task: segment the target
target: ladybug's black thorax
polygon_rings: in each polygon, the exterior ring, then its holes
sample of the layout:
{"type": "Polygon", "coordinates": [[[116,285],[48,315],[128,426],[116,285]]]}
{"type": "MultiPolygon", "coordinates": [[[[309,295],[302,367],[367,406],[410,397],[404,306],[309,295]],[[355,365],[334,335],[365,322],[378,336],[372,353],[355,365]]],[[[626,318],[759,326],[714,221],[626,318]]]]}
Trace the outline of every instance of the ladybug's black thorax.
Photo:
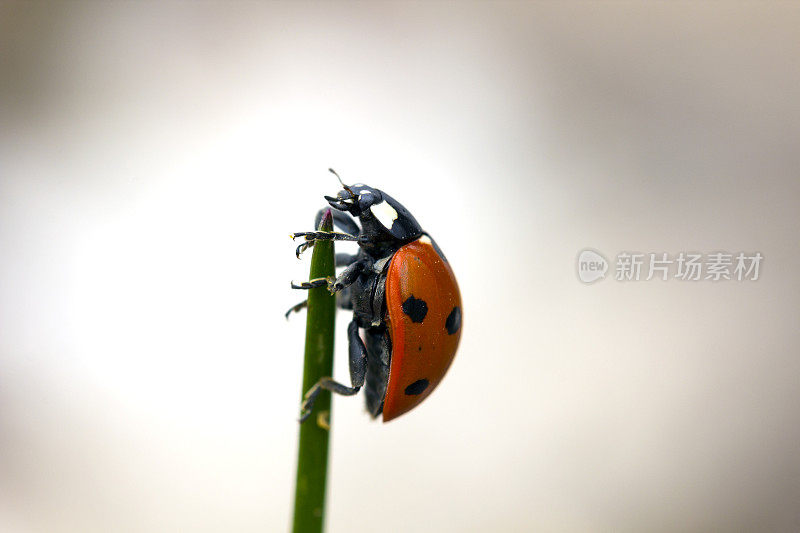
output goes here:
{"type": "Polygon", "coordinates": [[[362,226],[358,241],[359,246],[376,261],[384,257],[393,255],[396,251],[404,245],[418,238],[422,234],[421,229],[418,235],[415,231],[405,238],[399,238],[386,231],[383,226],[369,211],[365,211],[359,217],[362,226]]]}

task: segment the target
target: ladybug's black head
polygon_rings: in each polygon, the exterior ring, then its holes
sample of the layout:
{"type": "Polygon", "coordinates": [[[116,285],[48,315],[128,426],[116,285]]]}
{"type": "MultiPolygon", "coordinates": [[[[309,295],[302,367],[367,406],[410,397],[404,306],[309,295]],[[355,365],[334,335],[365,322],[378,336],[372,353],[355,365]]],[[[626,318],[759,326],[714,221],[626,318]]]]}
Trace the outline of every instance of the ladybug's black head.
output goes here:
{"type": "Polygon", "coordinates": [[[342,190],[338,192],[336,197],[324,196],[331,206],[339,210],[348,212],[355,217],[359,217],[365,212],[369,210],[373,205],[383,202],[383,196],[382,192],[371,187],[361,184],[356,184],[351,186],[347,186],[342,190]]]}
{"type": "Polygon", "coordinates": [[[344,188],[335,197],[325,196],[326,200],[333,208],[350,213],[354,217],[359,218],[362,224],[363,234],[375,240],[384,240],[391,238],[406,241],[415,239],[422,235],[422,229],[411,213],[402,205],[384,192],[360,183],[350,186],[342,184],[344,188]]]}

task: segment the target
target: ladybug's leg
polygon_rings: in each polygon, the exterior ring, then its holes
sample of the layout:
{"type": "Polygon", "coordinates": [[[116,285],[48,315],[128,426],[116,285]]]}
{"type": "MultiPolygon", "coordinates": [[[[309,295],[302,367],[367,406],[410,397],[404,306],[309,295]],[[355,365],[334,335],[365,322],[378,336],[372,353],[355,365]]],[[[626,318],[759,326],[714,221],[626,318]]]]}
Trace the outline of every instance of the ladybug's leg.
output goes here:
{"type": "Polygon", "coordinates": [[[323,377],[305,394],[303,402],[301,406],[301,414],[299,419],[299,423],[305,422],[312,412],[314,403],[319,394],[323,389],[341,395],[350,396],[359,392],[360,387],[349,387],[333,380],[331,377],[323,377]]]}
{"type": "Polygon", "coordinates": [[[336,278],[330,277],[326,277],[322,278],[317,278],[307,281],[299,282],[291,281],[291,288],[296,289],[304,289],[304,290],[323,287],[326,287],[333,284],[336,278]]]}
{"type": "MultiPolygon", "coordinates": [[[[352,272],[348,273],[356,264],[356,255],[346,254],[341,253],[335,255],[335,267],[345,266],[349,267],[340,274],[339,278],[318,278],[305,282],[292,282],[291,287],[295,289],[309,289],[328,286],[334,293],[334,288],[339,280],[343,275],[347,281],[352,277],[352,280],[345,284],[340,284],[340,289],[351,284],[356,280],[357,274],[354,278],[352,272]]],[[[289,310],[294,310],[299,311],[302,307],[295,309],[296,306],[289,310]]],[[[360,272],[362,267],[358,267],[360,272]]]]}
{"type": "Polygon", "coordinates": [[[287,310],[285,314],[285,318],[288,320],[290,315],[294,312],[299,312],[303,309],[307,307],[308,301],[307,299],[300,302],[292,307],[288,310],[287,310]]]}
{"type": "Polygon", "coordinates": [[[304,422],[310,415],[313,409],[313,404],[322,389],[342,395],[349,396],[356,394],[364,384],[367,367],[367,351],[363,341],[359,335],[357,322],[353,319],[348,327],[349,359],[351,387],[339,383],[328,377],[321,378],[305,395],[301,410],[300,423],[304,422]]]}
{"type": "MultiPolygon", "coordinates": [[[[341,309],[351,310],[354,308],[351,300],[349,287],[344,289],[336,293],[336,306],[341,309]]],[[[303,301],[290,308],[285,314],[286,319],[288,319],[292,312],[298,312],[307,307],[307,300],[303,300],[303,301]]]]}
{"type": "MultiPolygon", "coordinates": [[[[349,214],[340,211],[332,210],[331,213],[335,227],[341,229],[344,233],[353,238],[348,238],[343,234],[332,232],[301,232],[292,234],[292,239],[303,236],[307,241],[297,247],[296,253],[297,257],[304,251],[313,245],[315,240],[357,240],[360,230],[354,219],[349,214]]],[[[323,208],[318,211],[315,217],[314,227],[319,229],[321,220],[328,208],[323,208]]]]}
{"type": "Polygon", "coordinates": [[[329,288],[331,292],[338,292],[351,285],[357,280],[359,276],[365,269],[369,263],[368,261],[363,259],[354,262],[351,264],[337,276],[335,280],[329,288]]]}
{"type": "Polygon", "coordinates": [[[360,336],[357,322],[354,318],[350,323],[348,329],[349,364],[351,383],[353,387],[360,388],[364,384],[366,372],[367,358],[367,351],[364,343],[360,336]]]}
{"type": "Polygon", "coordinates": [[[301,253],[313,245],[315,241],[322,240],[347,241],[358,241],[358,237],[347,233],[343,233],[319,231],[313,232],[299,232],[291,234],[290,237],[294,240],[299,237],[305,237],[305,242],[299,245],[296,250],[296,255],[299,259],[301,253]]]}
{"type": "MultiPolygon", "coordinates": [[[[349,214],[335,210],[331,210],[334,225],[344,232],[356,237],[359,234],[360,230],[354,219],[349,214]]],[[[315,228],[319,228],[321,220],[328,208],[322,208],[316,215],[314,225],[315,228]]]]}
{"type": "Polygon", "coordinates": [[[331,293],[338,292],[351,285],[357,280],[359,276],[369,265],[369,261],[363,259],[354,262],[347,267],[338,277],[317,278],[304,282],[292,282],[290,286],[294,289],[310,289],[327,286],[331,293]]]}
{"type": "MultiPolygon", "coordinates": [[[[335,258],[335,266],[338,267],[347,266],[353,264],[356,260],[357,254],[336,253],[335,258]]],[[[337,306],[343,309],[352,309],[352,303],[350,299],[349,291],[344,289],[337,291],[337,306]],[[342,293],[346,291],[346,295],[342,293]]],[[[285,314],[287,320],[292,312],[299,312],[307,306],[307,300],[304,300],[289,309],[285,314]]],[[[302,289],[314,287],[309,287],[303,286],[303,283],[292,283],[292,287],[302,289]]],[[[320,282],[320,286],[324,286],[320,282]]],[[[327,278],[326,281],[325,285],[327,285],[327,278]]]]}

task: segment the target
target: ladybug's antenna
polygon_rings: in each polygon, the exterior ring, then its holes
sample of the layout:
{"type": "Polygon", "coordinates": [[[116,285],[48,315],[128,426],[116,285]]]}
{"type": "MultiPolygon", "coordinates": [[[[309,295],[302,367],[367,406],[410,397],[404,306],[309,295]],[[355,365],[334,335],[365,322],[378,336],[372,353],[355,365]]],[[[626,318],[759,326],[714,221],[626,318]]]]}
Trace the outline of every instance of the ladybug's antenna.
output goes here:
{"type": "Polygon", "coordinates": [[[329,167],[328,171],[335,175],[344,189],[354,196],[356,196],[350,188],[350,187],[345,184],[344,183],[341,178],[335,170],[329,167]]]}

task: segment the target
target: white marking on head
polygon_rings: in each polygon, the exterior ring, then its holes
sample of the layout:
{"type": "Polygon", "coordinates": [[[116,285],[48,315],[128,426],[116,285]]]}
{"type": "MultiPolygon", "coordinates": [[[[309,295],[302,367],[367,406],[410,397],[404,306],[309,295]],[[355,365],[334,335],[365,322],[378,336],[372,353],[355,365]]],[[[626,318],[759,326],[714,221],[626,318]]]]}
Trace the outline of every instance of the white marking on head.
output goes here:
{"type": "Polygon", "coordinates": [[[361,191],[360,196],[369,195],[367,194],[371,195],[372,193],[371,191],[367,190],[366,190],[362,192],[361,191]]]}
{"type": "Polygon", "coordinates": [[[422,235],[419,240],[423,243],[425,244],[432,245],[432,240],[426,235],[422,235]]]}
{"type": "Polygon", "coordinates": [[[380,203],[374,204],[370,207],[370,211],[375,217],[385,228],[390,230],[394,221],[398,218],[398,213],[388,202],[382,201],[380,203]]]}

